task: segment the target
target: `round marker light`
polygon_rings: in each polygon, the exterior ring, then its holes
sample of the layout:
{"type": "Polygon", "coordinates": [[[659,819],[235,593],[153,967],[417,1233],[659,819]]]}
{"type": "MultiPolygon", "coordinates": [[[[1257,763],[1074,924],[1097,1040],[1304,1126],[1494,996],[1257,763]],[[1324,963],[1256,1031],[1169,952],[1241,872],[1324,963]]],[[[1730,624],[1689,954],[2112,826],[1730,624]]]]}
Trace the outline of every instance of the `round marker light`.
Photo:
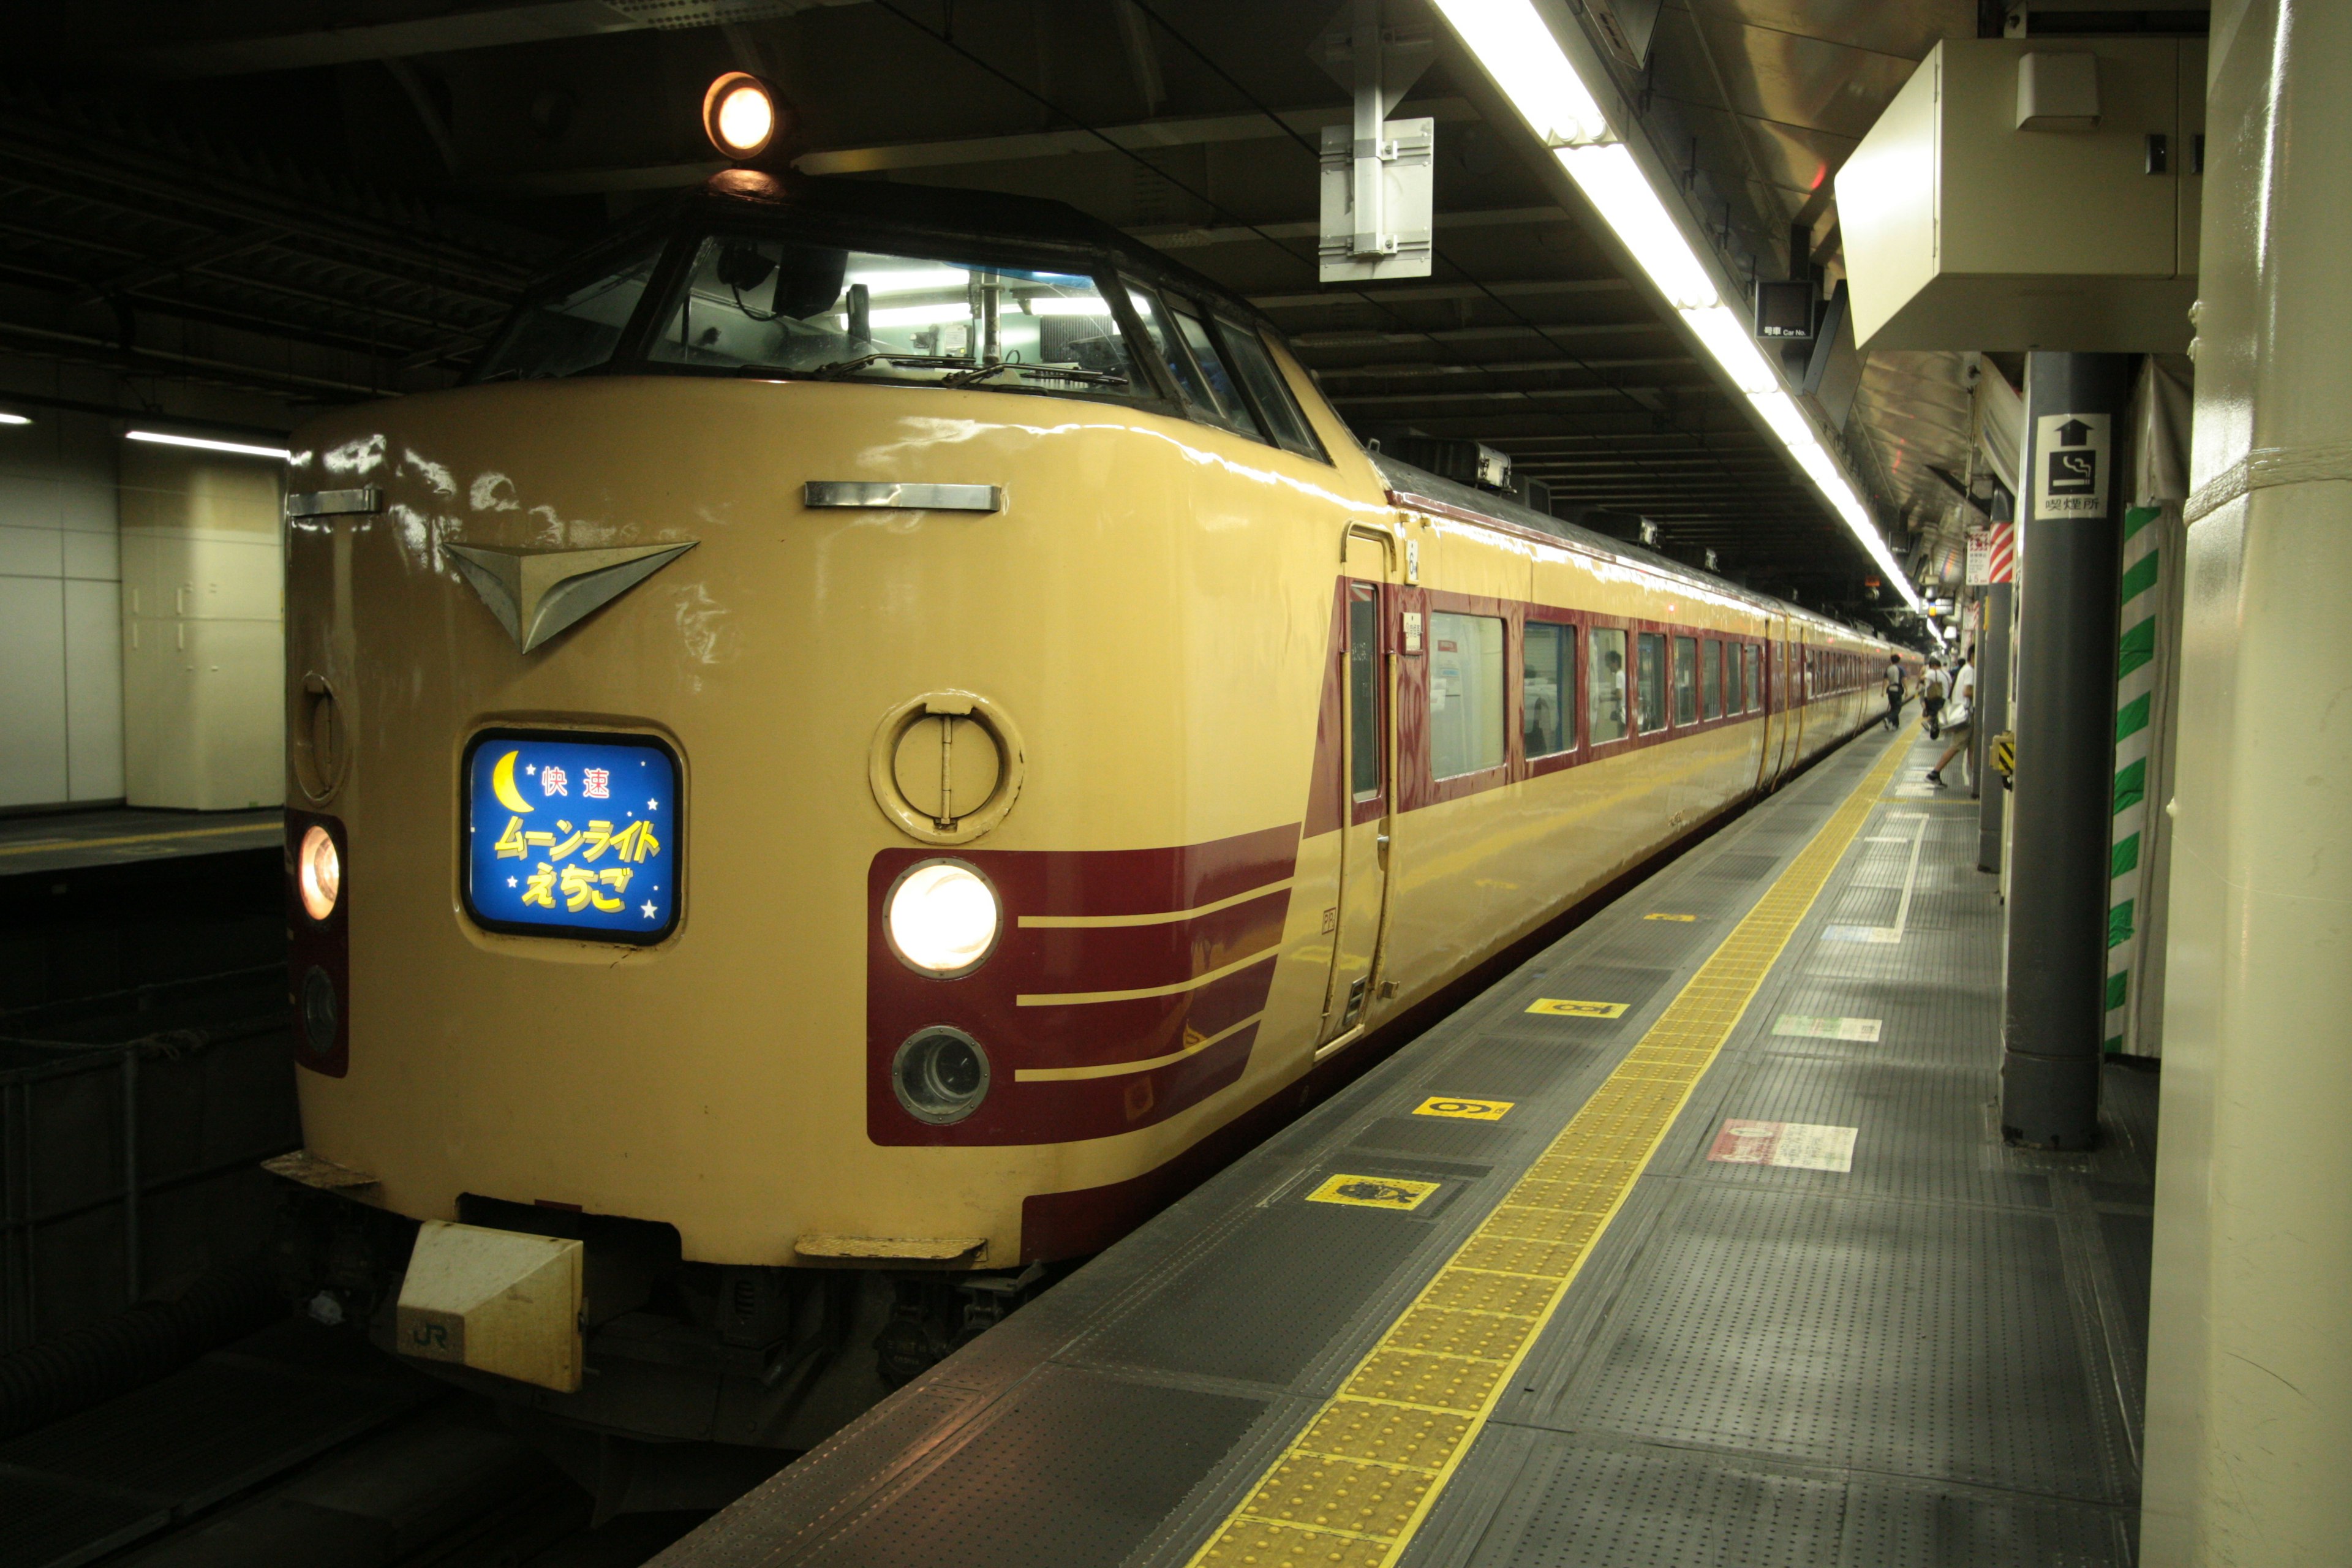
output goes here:
{"type": "Polygon", "coordinates": [[[715,79],[707,91],[703,110],[703,125],[712,144],[724,155],[739,162],[755,157],[767,149],[777,130],[778,115],[773,95],[767,83],[747,72],[730,72],[715,79]]]}
{"type": "Polygon", "coordinates": [[[900,877],[886,900],[885,922],[893,948],[905,962],[921,973],[941,978],[952,978],[977,969],[992,951],[1001,928],[1001,910],[994,889],[974,868],[956,860],[931,860],[918,865],[900,877]]]}
{"type": "Polygon", "coordinates": [[[300,900],[307,914],[314,921],[323,921],[333,912],[339,900],[341,874],[340,855],[331,834],[321,825],[313,824],[305,831],[298,851],[297,877],[300,900]]]}
{"type": "Polygon", "coordinates": [[[984,1050],[968,1034],[941,1025],[914,1034],[899,1048],[893,1062],[893,1087],[901,1104],[916,1119],[935,1125],[954,1123],[970,1116],[985,1098],[990,1083],[990,1066],[984,1050]]]}

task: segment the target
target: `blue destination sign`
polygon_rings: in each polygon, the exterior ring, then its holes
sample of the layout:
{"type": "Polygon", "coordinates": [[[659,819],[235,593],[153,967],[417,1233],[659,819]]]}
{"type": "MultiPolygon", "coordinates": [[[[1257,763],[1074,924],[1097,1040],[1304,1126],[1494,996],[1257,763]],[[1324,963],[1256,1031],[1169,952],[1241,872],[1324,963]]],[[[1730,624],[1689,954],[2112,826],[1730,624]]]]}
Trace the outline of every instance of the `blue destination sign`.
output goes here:
{"type": "Polygon", "coordinates": [[[647,944],[667,935],[677,919],[677,766],[668,749],[656,741],[632,737],[559,738],[550,734],[492,731],[473,740],[465,763],[465,901],[477,922],[494,930],[647,944]]]}

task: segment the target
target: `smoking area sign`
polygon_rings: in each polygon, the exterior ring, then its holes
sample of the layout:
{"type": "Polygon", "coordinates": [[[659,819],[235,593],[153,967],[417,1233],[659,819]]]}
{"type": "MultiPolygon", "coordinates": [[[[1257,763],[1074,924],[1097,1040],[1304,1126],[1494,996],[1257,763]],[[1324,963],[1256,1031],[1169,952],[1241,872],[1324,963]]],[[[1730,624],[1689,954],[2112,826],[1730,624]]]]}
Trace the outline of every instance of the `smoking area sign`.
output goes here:
{"type": "Polygon", "coordinates": [[[2111,462],[2110,416],[2105,414],[2080,413],[2041,416],[2036,418],[2032,515],[2038,519],[2099,518],[2106,515],[2111,462]]]}

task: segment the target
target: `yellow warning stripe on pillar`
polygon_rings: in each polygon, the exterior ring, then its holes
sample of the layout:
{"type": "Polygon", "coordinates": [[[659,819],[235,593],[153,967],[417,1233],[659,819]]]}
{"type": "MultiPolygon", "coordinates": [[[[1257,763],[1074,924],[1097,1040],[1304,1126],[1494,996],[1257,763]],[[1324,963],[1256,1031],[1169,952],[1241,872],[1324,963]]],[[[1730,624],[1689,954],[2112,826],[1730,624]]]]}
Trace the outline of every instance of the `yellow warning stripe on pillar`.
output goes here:
{"type": "Polygon", "coordinates": [[[1456,1469],[1598,1240],[1812,905],[1910,747],[1907,729],[1716,950],[1613,1072],[1396,1321],[1190,1562],[1193,1568],[1386,1568],[1401,1556],[1456,1469]]]}

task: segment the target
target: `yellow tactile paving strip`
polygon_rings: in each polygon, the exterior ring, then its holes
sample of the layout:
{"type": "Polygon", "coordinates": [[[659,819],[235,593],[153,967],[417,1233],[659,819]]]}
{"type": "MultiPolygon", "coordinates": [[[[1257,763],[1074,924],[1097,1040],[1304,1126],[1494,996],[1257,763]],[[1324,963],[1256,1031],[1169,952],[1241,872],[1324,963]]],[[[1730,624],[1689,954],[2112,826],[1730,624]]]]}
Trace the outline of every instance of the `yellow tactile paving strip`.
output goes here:
{"type": "Polygon", "coordinates": [[[1403,1553],[1597,1242],[1815,900],[1910,748],[1906,731],[1762,896],[1556,1139],[1397,1320],[1190,1563],[1196,1568],[1386,1568],[1403,1553]]]}

